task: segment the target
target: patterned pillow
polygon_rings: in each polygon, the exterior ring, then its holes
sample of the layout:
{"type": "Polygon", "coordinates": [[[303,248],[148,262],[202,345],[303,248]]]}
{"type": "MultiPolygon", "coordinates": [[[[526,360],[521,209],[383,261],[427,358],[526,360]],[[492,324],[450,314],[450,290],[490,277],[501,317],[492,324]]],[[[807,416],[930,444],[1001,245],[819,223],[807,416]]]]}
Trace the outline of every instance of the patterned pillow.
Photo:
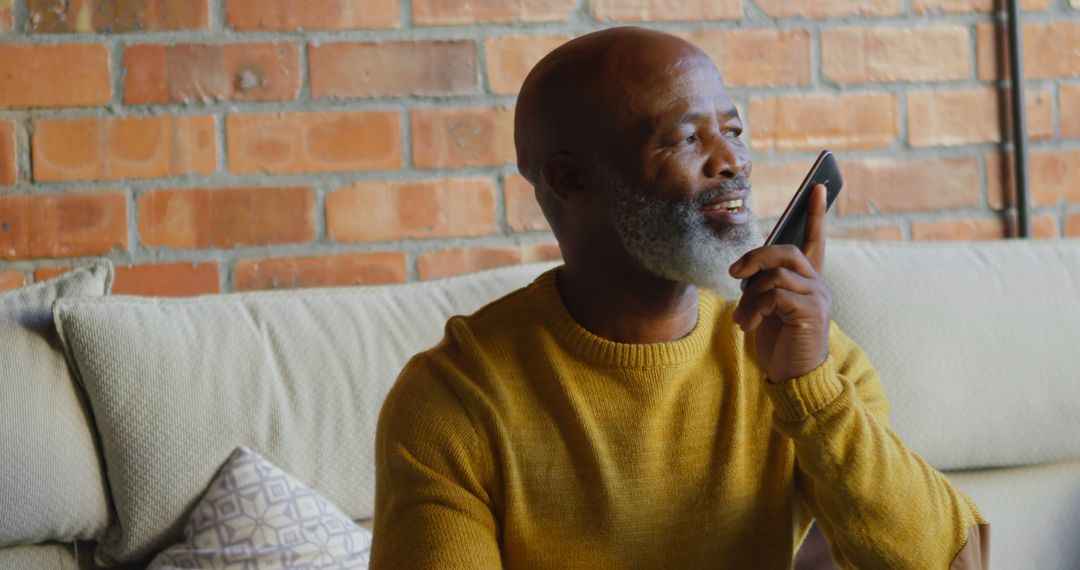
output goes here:
{"type": "Polygon", "coordinates": [[[317,493],[256,453],[242,446],[235,451],[202,498],[185,526],[185,542],[175,545],[160,553],[150,564],[150,569],[312,569],[316,568],[367,569],[371,543],[371,532],[356,525],[336,507],[317,493]]]}

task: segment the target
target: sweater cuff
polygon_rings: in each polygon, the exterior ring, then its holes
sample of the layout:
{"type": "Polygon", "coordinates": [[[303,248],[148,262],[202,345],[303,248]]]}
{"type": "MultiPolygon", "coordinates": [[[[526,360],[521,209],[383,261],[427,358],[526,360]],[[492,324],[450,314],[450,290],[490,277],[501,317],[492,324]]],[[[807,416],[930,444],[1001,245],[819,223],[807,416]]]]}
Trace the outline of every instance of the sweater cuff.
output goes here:
{"type": "Polygon", "coordinates": [[[803,375],[780,384],[766,382],[765,389],[773,403],[777,418],[786,421],[800,421],[818,411],[837,398],[843,390],[843,384],[836,376],[831,355],[819,367],[803,375]]]}

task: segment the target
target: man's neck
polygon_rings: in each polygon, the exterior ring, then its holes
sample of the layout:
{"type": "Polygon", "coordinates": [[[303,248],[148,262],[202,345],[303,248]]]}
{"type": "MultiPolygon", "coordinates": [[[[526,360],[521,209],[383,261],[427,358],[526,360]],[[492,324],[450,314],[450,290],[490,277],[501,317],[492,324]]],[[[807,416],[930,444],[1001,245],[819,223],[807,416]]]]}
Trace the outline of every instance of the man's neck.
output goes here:
{"type": "Polygon", "coordinates": [[[688,335],[696,324],[698,316],[698,291],[696,287],[658,278],[640,271],[610,271],[606,268],[589,270],[583,267],[567,265],[560,271],[557,281],[560,294],[569,313],[581,326],[600,337],[616,342],[632,344],[649,344],[675,341],[688,335]]]}

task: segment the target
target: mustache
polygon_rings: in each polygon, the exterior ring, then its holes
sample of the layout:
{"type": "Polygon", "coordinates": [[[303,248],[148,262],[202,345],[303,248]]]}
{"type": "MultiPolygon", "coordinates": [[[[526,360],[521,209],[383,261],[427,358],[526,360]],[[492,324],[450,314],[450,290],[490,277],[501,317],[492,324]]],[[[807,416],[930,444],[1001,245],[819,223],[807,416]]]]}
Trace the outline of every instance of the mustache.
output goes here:
{"type": "Polygon", "coordinates": [[[707,205],[720,201],[728,195],[739,192],[743,192],[751,190],[751,184],[748,177],[744,176],[737,177],[723,181],[712,188],[701,193],[691,201],[691,205],[696,208],[701,208],[707,205]]]}

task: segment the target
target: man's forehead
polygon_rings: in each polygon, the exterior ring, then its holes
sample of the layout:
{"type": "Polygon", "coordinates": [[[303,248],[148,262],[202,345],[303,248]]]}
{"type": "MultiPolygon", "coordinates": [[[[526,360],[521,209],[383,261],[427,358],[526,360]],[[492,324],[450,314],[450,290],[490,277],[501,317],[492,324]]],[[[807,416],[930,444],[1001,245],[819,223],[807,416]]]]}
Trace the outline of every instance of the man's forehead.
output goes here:
{"type": "Polygon", "coordinates": [[[662,70],[658,70],[652,74],[640,75],[626,86],[625,96],[628,100],[629,106],[635,113],[655,118],[662,116],[677,115],[690,109],[702,106],[719,107],[726,111],[732,104],[718,70],[706,56],[681,61],[662,70]]]}

